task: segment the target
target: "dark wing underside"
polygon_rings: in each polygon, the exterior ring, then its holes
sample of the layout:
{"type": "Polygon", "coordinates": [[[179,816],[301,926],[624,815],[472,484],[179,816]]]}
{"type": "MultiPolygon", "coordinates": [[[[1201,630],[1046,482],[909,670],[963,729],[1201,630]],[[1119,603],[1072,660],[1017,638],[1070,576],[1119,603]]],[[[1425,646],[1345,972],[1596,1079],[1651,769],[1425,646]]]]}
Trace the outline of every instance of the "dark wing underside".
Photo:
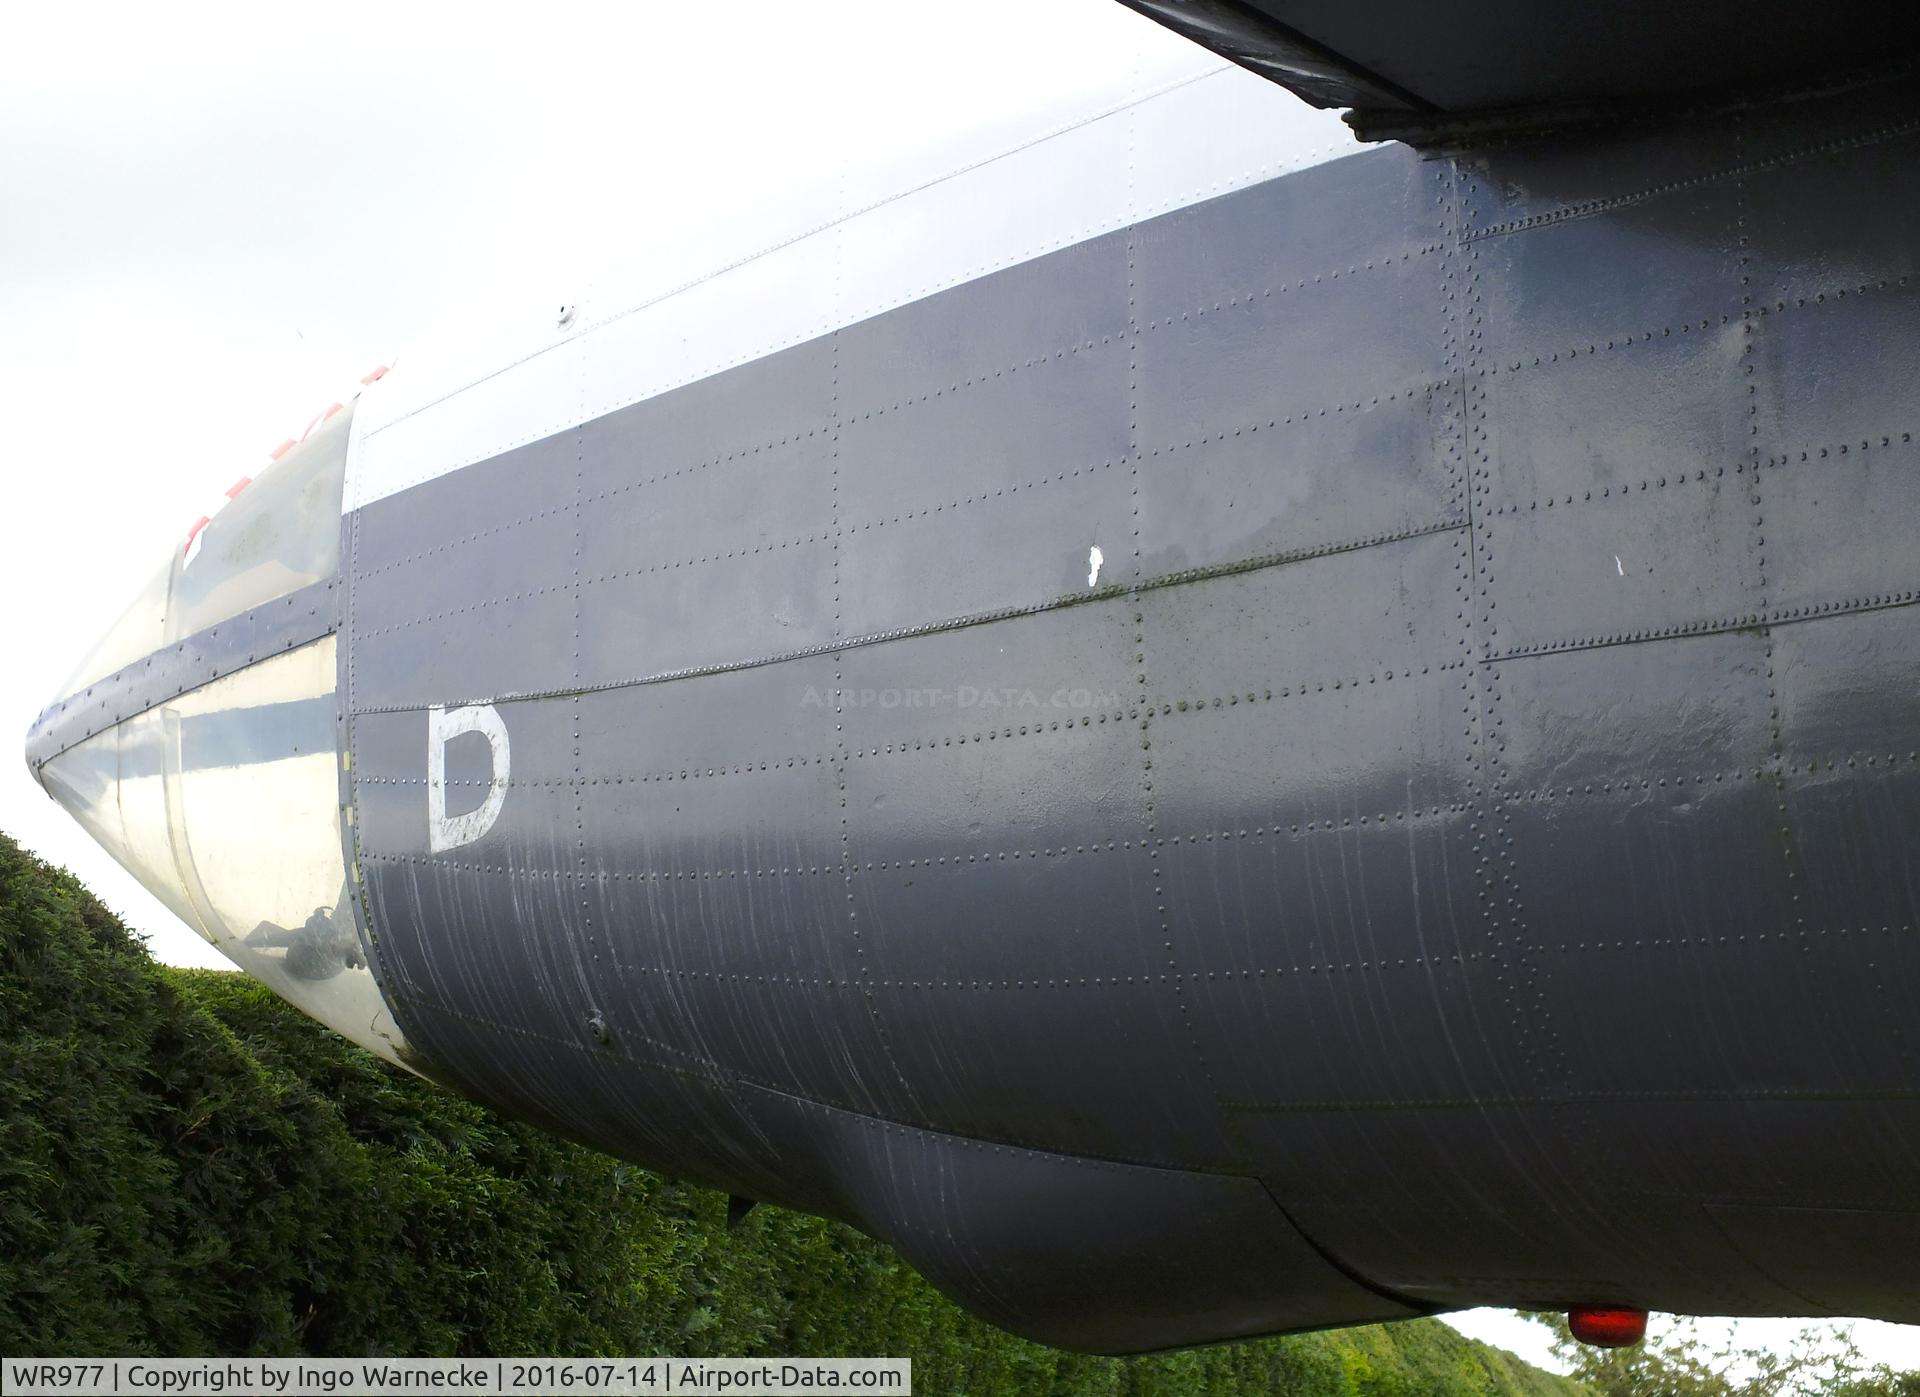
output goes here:
{"type": "Polygon", "coordinates": [[[1716,100],[1762,97],[1820,84],[1839,74],[1899,61],[1920,50],[1920,7],[1855,0],[1618,0],[1580,5],[1533,0],[1120,0],[1126,5],[1290,89],[1317,106],[1352,108],[1349,120],[1365,138],[1444,139],[1470,130],[1552,125],[1628,111],[1656,111],[1716,100]]]}

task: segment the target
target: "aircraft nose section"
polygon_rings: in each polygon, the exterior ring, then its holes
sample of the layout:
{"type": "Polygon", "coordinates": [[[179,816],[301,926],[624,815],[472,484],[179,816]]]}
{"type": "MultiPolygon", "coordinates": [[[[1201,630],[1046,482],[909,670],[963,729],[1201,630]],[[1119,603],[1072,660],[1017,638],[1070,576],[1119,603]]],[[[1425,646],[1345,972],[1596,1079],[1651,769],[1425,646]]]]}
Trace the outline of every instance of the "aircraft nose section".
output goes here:
{"type": "Polygon", "coordinates": [[[345,418],[336,432],[322,432],[288,456],[233,509],[202,525],[108,631],[59,700],[41,715],[28,734],[27,763],[45,790],[158,899],[234,963],[305,1012],[362,1045],[406,1066],[412,1055],[375,981],[348,855],[345,772],[336,735],[337,619],[333,597],[339,535],[338,474],[345,452],[345,418]]]}
{"type": "Polygon", "coordinates": [[[155,714],[139,714],[120,721],[104,721],[93,731],[94,715],[79,711],[61,712],[56,705],[35,724],[28,742],[28,762],[42,786],[100,845],[189,926],[205,934],[179,875],[166,810],[162,720],[155,714]]]}
{"type": "Polygon", "coordinates": [[[43,786],[105,849],[176,915],[242,969],[316,1019],[394,1061],[406,1061],[407,1046],[375,981],[361,934],[357,893],[343,845],[342,772],[335,741],[336,638],[327,635],[130,714],[92,730],[56,715],[37,724],[29,743],[42,747],[35,770],[43,786]]]}
{"type": "MultiPolygon", "coordinates": [[[[50,792],[46,764],[135,711],[140,701],[138,671],[151,669],[155,656],[164,648],[166,607],[174,570],[171,558],[138,591],[131,602],[109,627],[61,689],[59,698],[39,715],[27,734],[26,758],[30,773],[50,792]]],[[[65,771],[74,771],[82,759],[64,762],[65,771]]]]}

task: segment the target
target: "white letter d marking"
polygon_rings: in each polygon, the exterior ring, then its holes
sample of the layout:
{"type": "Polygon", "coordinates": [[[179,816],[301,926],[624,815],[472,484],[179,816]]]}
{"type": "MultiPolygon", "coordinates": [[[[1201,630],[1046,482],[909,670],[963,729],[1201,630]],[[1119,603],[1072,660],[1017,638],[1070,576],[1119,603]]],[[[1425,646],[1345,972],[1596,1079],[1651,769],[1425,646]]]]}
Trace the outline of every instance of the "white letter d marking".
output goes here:
{"type": "Polygon", "coordinates": [[[448,710],[436,705],[428,709],[427,793],[430,852],[443,852],[478,840],[494,825],[502,809],[510,777],[510,745],[504,722],[492,705],[480,704],[448,710]],[[470,732],[484,735],[491,749],[492,774],[486,798],[475,810],[448,818],[445,779],[445,747],[452,738],[470,732]]]}

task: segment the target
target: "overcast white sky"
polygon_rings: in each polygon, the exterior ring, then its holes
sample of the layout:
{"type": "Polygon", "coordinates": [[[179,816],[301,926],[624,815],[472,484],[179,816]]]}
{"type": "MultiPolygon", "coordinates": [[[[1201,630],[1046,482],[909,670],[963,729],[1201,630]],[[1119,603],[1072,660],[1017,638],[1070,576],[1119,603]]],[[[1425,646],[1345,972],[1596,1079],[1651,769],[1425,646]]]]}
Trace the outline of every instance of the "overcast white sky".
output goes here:
{"type": "MultiPolygon", "coordinates": [[[[858,146],[878,158],[1028,94],[1087,84],[1142,43],[1145,22],[1109,0],[985,0],[940,7],[862,0],[815,6],[772,0],[592,7],[548,2],[532,5],[41,5],[10,8],[0,63],[0,467],[8,532],[0,563],[8,646],[0,668],[0,741],[16,742],[100,633],[213,497],[374,365],[388,362],[424,332],[568,302],[598,271],[752,214],[831,169],[837,153],[858,146]]],[[[169,962],[224,965],[82,833],[27,777],[18,744],[0,763],[0,828],[90,883],[169,962]]],[[[1550,1364],[1533,1326],[1478,1311],[1460,1327],[1550,1364]]],[[[1861,1325],[1857,1333],[1873,1357],[1920,1368],[1920,1331],[1861,1325]]],[[[1784,1340],[1798,1325],[1747,1323],[1749,1341],[1784,1340]]]]}

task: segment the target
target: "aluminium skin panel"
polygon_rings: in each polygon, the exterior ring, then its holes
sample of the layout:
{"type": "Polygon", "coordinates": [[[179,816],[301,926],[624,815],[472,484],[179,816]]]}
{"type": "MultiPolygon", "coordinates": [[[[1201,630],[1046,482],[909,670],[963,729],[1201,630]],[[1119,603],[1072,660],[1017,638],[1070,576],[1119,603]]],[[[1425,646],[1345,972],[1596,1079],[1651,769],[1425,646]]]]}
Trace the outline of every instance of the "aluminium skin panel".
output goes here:
{"type": "MultiPolygon", "coordinates": [[[[1072,244],[365,502],[346,519],[344,698],[365,899],[395,1015],[420,1052],[478,1097],[675,1173],[860,1222],[996,1322],[1076,1348],[1143,1348],[1481,1303],[1558,1305],[1596,1298],[1676,1311],[1914,1315],[1871,1285],[1910,1258],[1920,1152],[1914,628],[1914,119],[1872,91],[1669,131],[1436,160],[1388,148],[1317,166],[1072,244]],[[429,707],[492,702],[512,735],[513,775],[496,824],[471,846],[435,853],[424,820],[429,707]]],[[[484,742],[448,745],[449,809],[477,804],[491,774],[484,742]]]]}

